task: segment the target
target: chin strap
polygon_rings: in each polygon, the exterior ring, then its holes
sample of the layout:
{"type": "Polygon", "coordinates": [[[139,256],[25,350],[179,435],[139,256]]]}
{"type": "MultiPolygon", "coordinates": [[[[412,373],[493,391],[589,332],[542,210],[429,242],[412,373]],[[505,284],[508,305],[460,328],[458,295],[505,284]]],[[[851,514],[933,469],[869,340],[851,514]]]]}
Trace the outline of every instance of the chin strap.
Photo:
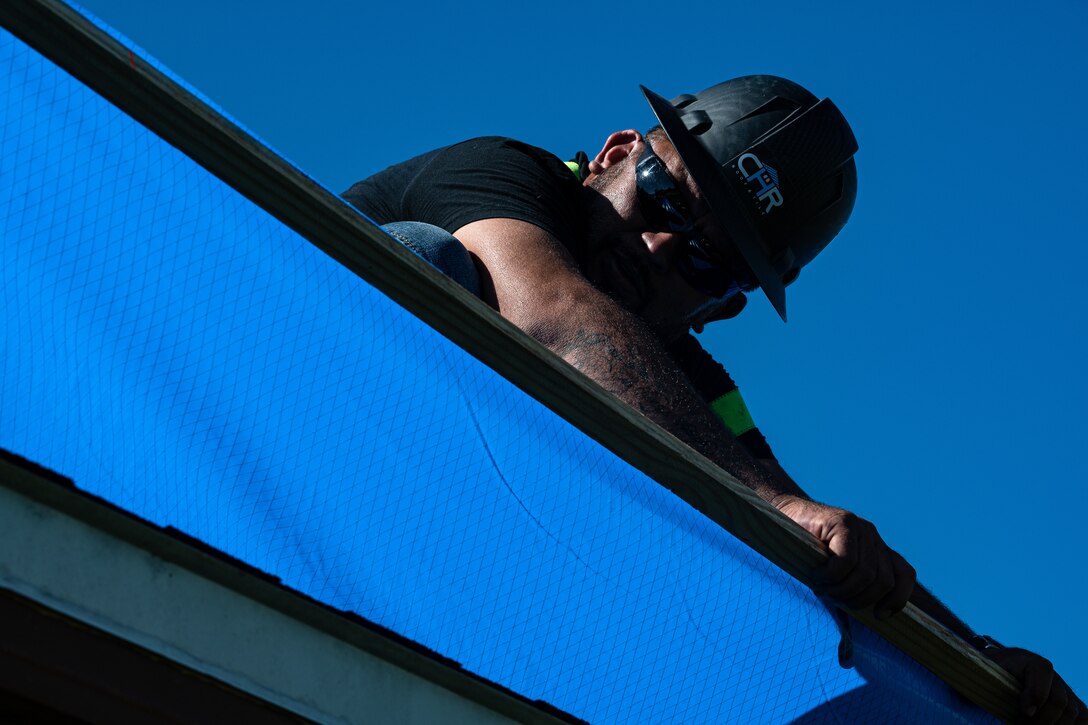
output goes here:
{"type": "Polygon", "coordinates": [[[693,331],[697,334],[701,333],[706,324],[720,320],[731,319],[737,316],[745,307],[748,301],[746,296],[743,292],[738,292],[716,311],[706,318],[700,324],[692,326],[693,331]]]}

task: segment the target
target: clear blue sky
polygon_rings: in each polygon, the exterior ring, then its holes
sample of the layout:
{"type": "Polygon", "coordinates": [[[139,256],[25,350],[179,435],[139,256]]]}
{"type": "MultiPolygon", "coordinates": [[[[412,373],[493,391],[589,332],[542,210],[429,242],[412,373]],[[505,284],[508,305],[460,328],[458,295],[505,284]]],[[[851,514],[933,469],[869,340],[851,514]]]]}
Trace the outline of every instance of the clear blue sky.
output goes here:
{"type": "Polygon", "coordinates": [[[739,381],[754,415],[789,472],[818,499],[848,507],[871,519],[933,589],[976,629],[1049,656],[1084,699],[1088,697],[1085,538],[1088,383],[1081,371],[1088,306],[1081,279],[1088,262],[1082,216],[1088,196],[1085,83],[1088,72],[1088,5],[1079,0],[1040,3],[1037,10],[1022,2],[816,3],[803,2],[575,3],[396,3],[87,0],[86,6],[172,68],[304,170],[335,191],[410,155],[473,135],[506,133],[570,157],[579,148],[594,154],[611,130],[652,125],[638,83],[669,97],[755,71],[787,76],[834,100],[850,120],[860,144],[858,202],[851,223],[789,291],[790,324],[783,325],[765,300],[754,299],[740,319],[713,326],[702,338],[739,381]]]}

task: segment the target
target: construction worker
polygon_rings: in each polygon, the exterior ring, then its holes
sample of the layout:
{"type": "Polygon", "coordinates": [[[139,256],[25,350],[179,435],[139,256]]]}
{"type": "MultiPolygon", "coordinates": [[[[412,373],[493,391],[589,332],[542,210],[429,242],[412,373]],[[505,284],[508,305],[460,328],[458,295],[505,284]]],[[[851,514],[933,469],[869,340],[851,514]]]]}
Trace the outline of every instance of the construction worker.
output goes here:
{"type": "MultiPolygon", "coordinates": [[[[832,556],[816,575],[817,593],[851,609],[871,608],[882,619],[902,609],[909,598],[968,640],[976,634],[915,582],[915,570],[883,541],[873,524],[843,509],[815,502],[785,473],[754,424],[727,372],[703,350],[689,331],[738,314],[758,287],[785,320],[785,288],[846,224],[856,198],[855,137],[835,105],[782,78],[750,75],[669,101],[642,89],[660,125],[644,135],[632,128],[612,133],[594,159],[582,154],[566,164],[546,151],[507,138],[478,138],[424,154],[353,185],[343,196],[388,231],[590,378],[711,460],[826,544],[832,556]]],[[[1043,658],[1020,649],[993,647],[993,640],[978,639],[986,654],[1025,680],[1023,711],[1033,714],[1049,701],[1067,715],[1088,712],[1043,658]]]]}

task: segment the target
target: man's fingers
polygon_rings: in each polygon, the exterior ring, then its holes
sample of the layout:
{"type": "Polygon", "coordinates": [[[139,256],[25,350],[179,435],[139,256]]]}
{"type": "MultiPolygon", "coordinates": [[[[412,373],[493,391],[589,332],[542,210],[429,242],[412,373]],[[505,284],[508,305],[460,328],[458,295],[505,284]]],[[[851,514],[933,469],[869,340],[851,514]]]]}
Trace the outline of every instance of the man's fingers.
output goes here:
{"type": "Polygon", "coordinates": [[[1078,699],[1058,673],[1054,672],[1049,700],[1050,708],[1055,712],[1060,712],[1061,714],[1057,721],[1063,725],[1072,725],[1079,715],[1079,706],[1078,699]]]}
{"type": "Polygon", "coordinates": [[[851,609],[863,609],[869,607],[893,588],[892,570],[886,561],[874,556],[860,562],[844,580],[830,584],[824,584],[814,589],[817,593],[851,609]]]}
{"type": "Polygon", "coordinates": [[[830,538],[826,542],[831,555],[824,569],[825,583],[831,584],[840,582],[847,578],[858,565],[860,558],[859,551],[860,545],[856,528],[842,526],[834,529],[830,538]]]}
{"type": "Polygon", "coordinates": [[[1051,722],[1064,723],[1072,722],[1071,714],[1068,709],[1069,699],[1067,690],[1060,678],[1054,673],[1051,680],[1051,688],[1046,703],[1040,709],[1052,718],[1045,721],[1051,722]]]}
{"type": "Polygon", "coordinates": [[[1073,722],[1073,713],[1068,706],[1070,702],[1070,697],[1060,677],[1054,675],[1047,702],[1042,705],[1033,722],[1046,723],[1062,723],[1062,725],[1073,722]]]}
{"type": "Polygon", "coordinates": [[[1074,720],[1074,725],[1088,725],[1088,708],[1083,701],[1078,698],[1076,700],[1077,703],[1078,713],[1074,720]]]}
{"type": "Polygon", "coordinates": [[[914,570],[897,554],[887,547],[871,523],[850,515],[845,517],[827,542],[831,555],[826,565],[815,573],[815,592],[852,609],[863,609],[876,605],[877,616],[885,617],[902,609],[912,593],[915,580],[914,570]]]}
{"type": "Polygon", "coordinates": [[[864,562],[865,542],[862,537],[866,532],[863,525],[869,523],[847,512],[838,511],[834,516],[824,522],[815,533],[827,545],[830,555],[828,561],[813,573],[815,581],[822,585],[837,585],[848,579],[853,573],[858,564],[864,562]]]}
{"type": "Polygon", "coordinates": [[[872,606],[882,599],[894,588],[895,580],[893,568],[888,551],[881,541],[870,554],[873,564],[873,575],[868,585],[846,604],[854,609],[864,609],[872,606]]]}
{"type": "Polygon", "coordinates": [[[1023,689],[1021,695],[1021,709],[1028,717],[1033,717],[1046,703],[1050,695],[1054,678],[1054,670],[1049,661],[1043,658],[1038,658],[1031,667],[1025,670],[1023,674],[1023,689]]]}
{"type": "Polygon", "coordinates": [[[1083,725],[1088,721],[1088,714],[1083,703],[1055,671],[1050,661],[1030,651],[1015,647],[1006,649],[984,650],[983,654],[1001,666],[1020,680],[1021,686],[1020,706],[1022,714],[1021,721],[1035,724],[1052,723],[1083,725]]]}
{"type": "Polygon", "coordinates": [[[1064,687],[1062,688],[1068,692],[1067,703],[1059,723],[1063,725],[1074,725],[1080,716],[1081,708],[1080,704],[1076,697],[1064,687]]]}
{"type": "Polygon", "coordinates": [[[873,524],[849,512],[808,502],[803,505],[792,500],[779,509],[784,513],[823,541],[830,553],[826,563],[811,572],[813,589],[817,594],[852,609],[864,609],[878,604],[879,616],[887,616],[903,608],[913,591],[915,576],[913,568],[886,546],[873,524]]]}
{"type": "Polygon", "coordinates": [[[1086,706],[1085,702],[1079,698],[1074,693],[1073,698],[1075,702],[1078,710],[1078,713],[1074,721],[1076,725],[1088,725],[1088,706],[1086,706]]]}
{"type": "Polygon", "coordinates": [[[894,575],[894,585],[889,593],[874,606],[874,614],[879,619],[884,619],[902,610],[909,600],[913,592],[916,581],[916,573],[913,567],[897,553],[888,549],[894,575]]]}

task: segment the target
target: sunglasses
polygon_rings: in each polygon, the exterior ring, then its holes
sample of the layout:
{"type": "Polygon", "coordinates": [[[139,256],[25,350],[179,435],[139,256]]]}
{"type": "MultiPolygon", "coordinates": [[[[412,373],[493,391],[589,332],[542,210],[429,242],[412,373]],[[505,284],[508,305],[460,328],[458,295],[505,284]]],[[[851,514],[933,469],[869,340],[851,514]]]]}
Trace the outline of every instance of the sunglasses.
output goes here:
{"type": "Polygon", "coordinates": [[[758,286],[746,265],[734,253],[730,260],[733,271],[728,274],[708,253],[709,243],[697,232],[683,193],[663,162],[647,143],[636,165],[636,187],[638,204],[643,217],[652,230],[687,235],[687,253],[677,261],[678,271],[693,288],[710,297],[727,299],[742,291],[749,292],[758,286]]]}

